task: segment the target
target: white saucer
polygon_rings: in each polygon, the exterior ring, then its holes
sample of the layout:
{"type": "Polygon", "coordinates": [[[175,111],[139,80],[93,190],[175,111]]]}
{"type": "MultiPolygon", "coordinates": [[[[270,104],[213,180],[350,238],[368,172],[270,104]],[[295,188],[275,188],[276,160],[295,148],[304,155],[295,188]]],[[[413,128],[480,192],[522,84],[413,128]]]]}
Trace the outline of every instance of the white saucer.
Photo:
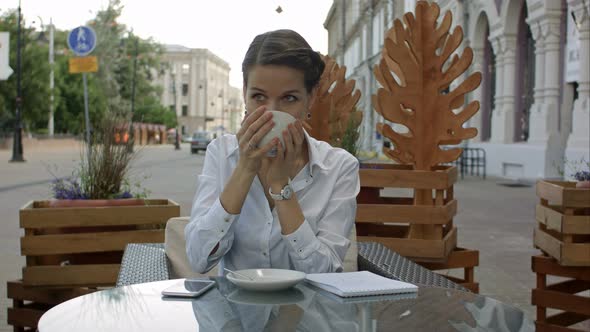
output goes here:
{"type": "Polygon", "coordinates": [[[289,288],[304,280],[306,274],[299,271],[280,269],[248,269],[246,270],[240,270],[235,272],[251,277],[254,280],[250,280],[234,274],[230,272],[226,276],[228,280],[237,286],[244,289],[256,291],[275,291],[289,288]]]}

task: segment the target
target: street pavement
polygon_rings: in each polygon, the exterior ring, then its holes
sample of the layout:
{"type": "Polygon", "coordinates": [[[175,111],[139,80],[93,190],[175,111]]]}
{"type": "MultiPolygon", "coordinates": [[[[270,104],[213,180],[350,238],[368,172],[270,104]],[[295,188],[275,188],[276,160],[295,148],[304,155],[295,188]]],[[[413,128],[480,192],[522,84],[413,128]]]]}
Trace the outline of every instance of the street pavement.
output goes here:
{"type": "MultiPolygon", "coordinates": [[[[535,277],[531,270],[531,256],[539,252],[532,247],[532,235],[535,224],[534,208],[537,201],[533,186],[509,187],[498,185],[503,180],[496,178],[483,179],[472,177],[466,177],[455,185],[455,196],[459,203],[458,214],[454,220],[458,230],[459,246],[480,251],[480,265],[476,270],[476,278],[480,285],[480,293],[513,305],[525,311],[529,318],[534,319],[534,308],[530,304],[531,290],[535,285],[535,277]]],[[[18,212],[20,207],[30,200],[49,198],[49,183],[54,176],[69,176],[79,162],[80,150],[68,148],[48,150],[39,149],[25,154],[26,163],[8,163],[12,152],[0,149],[0,331],[11,331],[6,322],[7,306],[12,305],[6,298],[6,281],[20,278],[25,261],[20,255],[19,240],[23,233],[18,224],[18,212]]],[[[182,149],[176,152],[171,145],[145,147],[141,149],[131,175],[142,182],[143,186],[151,191],[150,197],[171,199],[181,204],[181,215],[188,215],[195,190],[196,178],[203,166],[204,154],[191,155],[187,144],[183,144],[182,149]]],[[[456,271],[450,271],[451,275],[461,275],[456,271]]]]}

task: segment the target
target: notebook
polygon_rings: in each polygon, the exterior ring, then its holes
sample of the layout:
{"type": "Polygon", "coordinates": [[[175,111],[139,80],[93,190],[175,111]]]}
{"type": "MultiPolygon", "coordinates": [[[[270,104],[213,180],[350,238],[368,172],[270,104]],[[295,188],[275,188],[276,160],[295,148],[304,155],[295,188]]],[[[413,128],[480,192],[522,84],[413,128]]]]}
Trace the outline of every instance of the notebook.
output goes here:
{"type": "Polygon", "coordinates": [[[373,295],[382,295],[418,292],[418,288],[416,285],[404,282],[383,277],[368,271],[360,271],[358,272],[329,273],[307,274],[305,280],[312,285],[335,294],[342,297],[349,297],[373,295]]]}
{"type": "Polygon", "coordinates": [[[379,302],[393,302],[405,300],[413,300],[418,298],[418,292],[396,294],[376,295],[359,296],[343,297],[337,295],[319,288],[308,283],[307,287],[308,287],[314,290],[323,297],[335,302],[342,304],[351,304],[379,302]]]}

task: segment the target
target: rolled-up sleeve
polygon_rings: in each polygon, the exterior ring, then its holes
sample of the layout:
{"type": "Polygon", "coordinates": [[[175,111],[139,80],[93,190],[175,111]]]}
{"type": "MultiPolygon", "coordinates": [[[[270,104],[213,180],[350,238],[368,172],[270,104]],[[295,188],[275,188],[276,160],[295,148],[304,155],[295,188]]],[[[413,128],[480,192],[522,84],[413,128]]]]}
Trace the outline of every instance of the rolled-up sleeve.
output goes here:
{"type": "Polygon", "coordinates": [[[284,241],[288,242],[289,254],[295,269],[308,273],[337,272],[342,271],[344,258],[350,244],[348,238],[356,216],[356,197],[360,191],[359,168],[357,159],[347,158],[337,175],[335,184],[325,211],[317,223],[317,232],[313,230],[308,220],[304,221],[297,230],[290,234],[283,236],[284,241]]]}
{"type": "Polygon", "coordinates": [[[212,269],[231,247],[234,235],[233,230],[234,222],[240,215],[230,214],[225,210],[220,201],[220,178],[218,174],[218,149],[215,141],[209,145],[206,155],[202,174],[198,177],[196,193],[193,202],[189,224],[185,227],[186,251],[190,265],[195,272],[204,273],[212,269]],[[209,255],[218,243],[220,245],[214,255],[209,255]]]}

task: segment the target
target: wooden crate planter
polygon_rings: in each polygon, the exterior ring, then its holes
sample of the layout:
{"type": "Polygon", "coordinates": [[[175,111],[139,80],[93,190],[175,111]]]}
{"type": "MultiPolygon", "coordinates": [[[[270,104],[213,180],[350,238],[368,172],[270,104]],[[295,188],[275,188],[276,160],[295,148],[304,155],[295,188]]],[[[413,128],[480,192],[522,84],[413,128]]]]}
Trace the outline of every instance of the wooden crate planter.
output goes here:
{"type": "Polygon", "coordinates": [[[25,236],[21,238],[21,254],[26,256],[26,265],[23,269],[23,285],[28,286],[45,286],[62,287],[79,286],[90,287],[115,285],[124,249],[127,243],[164,242],[164,226],[168,219],[180,216],[180,206],[171,200],[146,200],[146,205],[135,206],[62,208],[40,208],[44,202],[30,202],[20,209],[20,227],[25,230],[25,236]]]}
{"type": "Polygon", "coordinates": [[[41,317],[47,310],[60,303],[79,296],[91,293],[97,290],[83,287],[69,288],[25,287],[21,279],[16,281],[9,281],[7,284],[7,297],[12,300],[13,304],[12,308],[7,308],[7,320],[8,324],[13,326],[15,331],[32,331],[36,330],[38,322],[41,317]]]}
{"type": "Polygon", "coordinates": [[[539,227],[534,230],[534,245],[550,256],[556,259],[563,266],[590,266],[590,189],[575,188],[575,182],[563,182],[542,180],[537,183],[537,195],[540,199],[540,203],[536,208],[536,217],[539,227]]]}
{"type": "Polygon", "coordinates": [[[434,262],[422,261],[419,259],[415,259],[416,263],[424,267],[434,271],[457,269],[463,269],[463,278],[455,277],[444,274],[445,277],[459,284],[475,293],[479,293],[479,283],[475,281],[475,274],[474,276],[475,269],[479,264],[479,251],[462,248],[455,248],[450,254],[446,262],[440,263],[434,262]]]}
{"type": "Polygon", "coordinates": [[[361,192],[357,198],[356,228],[359,241],[369,241],[378,242],[404,256],[412,258],[424,258],[433,260],[444,261],[457,245],[457,231],[453,224],[452,220],[457,211],[457,202],[453,196],[453,185],[457,179],[457,169],[453,166],[440,166],[429,172],[412,170],[411,166],[390,164],[362,164],[360,171],[361,192]],[[380,192],[382,188],[407,188],[417,190],[430,190],[433,194],[432,199],[425,204],[417,205],[412,197],[381,197],[380,192]],[[435,236],[428,238],[418,238],[412,237],[409,231],[412,224],[433,225],[435,229],[435,236]]]}
{"type": "Polygon", "coordinates": [[[537,307],[536,332],[552,331],[569,332],[576,332],[587,331],[587,328],[574,327],[574,325],[581,323],[590,326],[590,297],[579,294],[590,290],[590,267],[569,267],[560,265],[555,259],[547,256],[540,255],[532,257],[532,269],[536,274],[537,284],[536,288],[532,290],[532,304],[537,307]],[[567,280],[548,285],[547,280],[547,275],[568,278],[567,280]],[[547,308],[560,310],[561,312],[547,317],[547,308]]]}

